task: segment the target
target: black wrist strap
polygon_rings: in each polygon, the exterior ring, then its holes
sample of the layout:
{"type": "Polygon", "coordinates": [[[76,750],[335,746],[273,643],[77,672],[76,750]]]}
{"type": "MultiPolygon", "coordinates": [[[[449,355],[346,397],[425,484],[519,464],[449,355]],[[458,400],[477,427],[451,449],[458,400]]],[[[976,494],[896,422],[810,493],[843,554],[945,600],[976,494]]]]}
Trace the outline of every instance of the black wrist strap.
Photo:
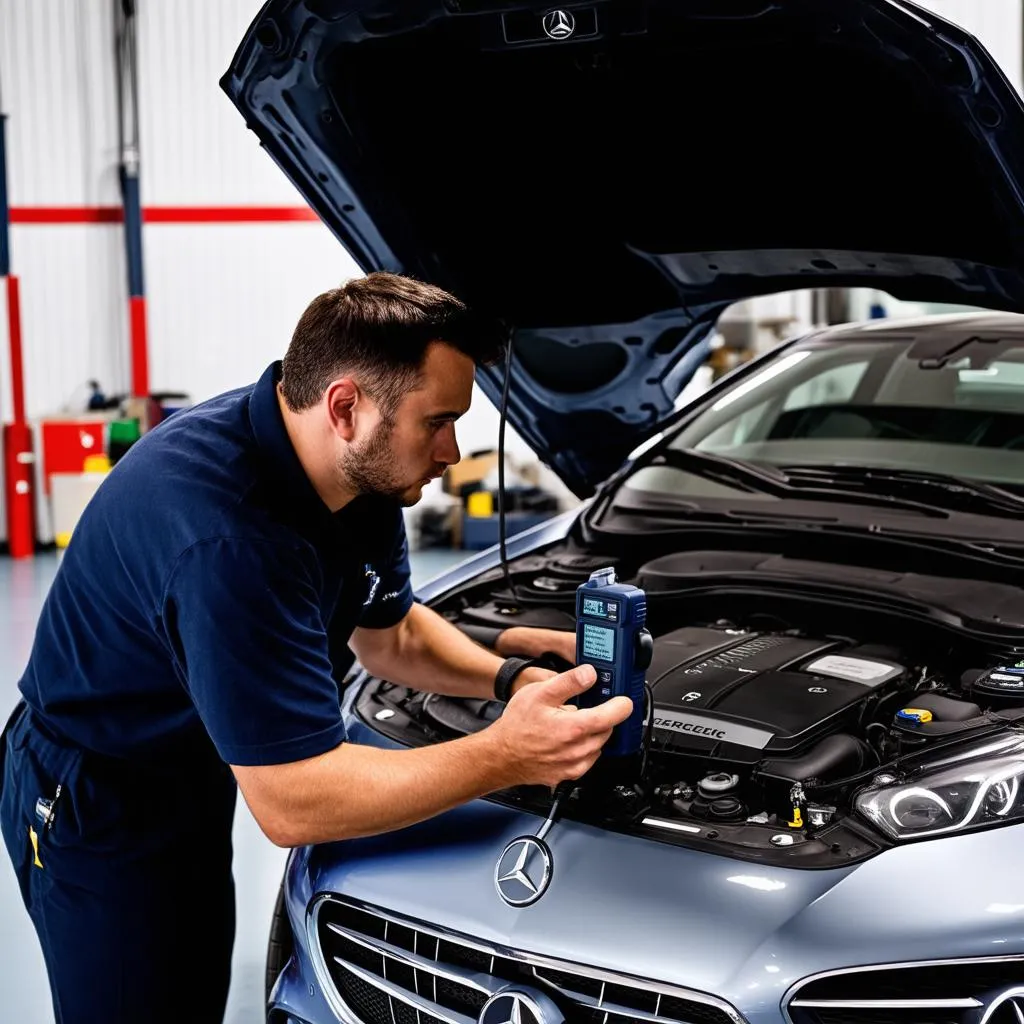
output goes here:
{"type": "Polygon", "coordinates": [[[536,664],[535,659],[510,657],[503,662],[496,674],[494,688],[495,699],[507,703],[511,696],[511,688],[517,676],[526,668],[536,664]]]}

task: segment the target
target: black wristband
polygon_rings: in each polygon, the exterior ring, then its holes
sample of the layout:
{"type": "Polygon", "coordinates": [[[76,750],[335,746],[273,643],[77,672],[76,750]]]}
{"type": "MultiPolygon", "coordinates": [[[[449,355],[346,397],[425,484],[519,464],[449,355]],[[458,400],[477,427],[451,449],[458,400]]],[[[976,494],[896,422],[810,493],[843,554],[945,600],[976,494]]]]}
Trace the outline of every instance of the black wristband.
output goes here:
{"type": "Polygon", "coordinates": [[[522,670],[535,664],[535,659],[510,657],[503,662],[496,674],[494,688],[495,699],[507,703],[511,696],[511,688],[516,678],[522,670]]]}

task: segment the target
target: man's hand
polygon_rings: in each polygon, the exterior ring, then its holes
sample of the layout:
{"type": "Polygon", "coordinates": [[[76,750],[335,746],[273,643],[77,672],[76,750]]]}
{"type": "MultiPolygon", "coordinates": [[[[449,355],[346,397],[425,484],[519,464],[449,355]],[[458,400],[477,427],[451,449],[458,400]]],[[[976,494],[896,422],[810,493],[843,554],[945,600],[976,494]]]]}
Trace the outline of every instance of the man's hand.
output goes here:
{"type": "Polygon", "coordinates": [[[537,657],[548,652],[553,652],[571,664],[576,664],[576,632],[528,627],[511,627],[499,633],[495,646],[496,652],[504,657],[515,656],[537,657]]]}
{"type": "Polygon", "coordinates": [[[543,785],[554,787],[564,780],[580,778],[596,761],[614,726],[626,720],[632,712],[634,703],[626,696],[617,696],[593,708],[578,709],[566,702],[589,688],[596,681],[596,673],[592,665],[583,665],[524,688],[510,699],[500,719],[478,735],[484,737],[490,735],[499,748],[498,756],[504,762],[509,773],[508,785],[543,785]]]}

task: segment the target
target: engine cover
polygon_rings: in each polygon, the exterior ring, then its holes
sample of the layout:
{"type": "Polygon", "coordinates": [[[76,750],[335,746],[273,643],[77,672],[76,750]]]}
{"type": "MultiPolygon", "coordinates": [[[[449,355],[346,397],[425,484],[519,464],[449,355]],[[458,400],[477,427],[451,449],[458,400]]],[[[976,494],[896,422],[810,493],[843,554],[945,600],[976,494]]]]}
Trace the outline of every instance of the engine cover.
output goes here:
{"type": "Polygon", "coordinates": [[[657,637],[648,679],[654,692],[654,742],[659,747],[686,753],[752,763],[767,757],[785,756],[800,752],[818,738],[858,719],[863,705],[870,698],[905,681],[906,669],[895,662],[882,660],[846,643],[785,635],[688,627],[657,637]]]}

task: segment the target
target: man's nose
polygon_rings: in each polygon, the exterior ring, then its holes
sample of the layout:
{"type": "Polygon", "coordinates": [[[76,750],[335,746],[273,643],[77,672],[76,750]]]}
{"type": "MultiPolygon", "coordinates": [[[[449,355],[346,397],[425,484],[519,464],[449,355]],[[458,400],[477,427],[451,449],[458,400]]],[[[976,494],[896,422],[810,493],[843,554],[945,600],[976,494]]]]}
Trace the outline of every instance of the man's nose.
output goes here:
{"type": "Polygon", "coordinates": [[[461,461],[461,454],[456,436],[454,424],[449,424],[442,434],[442,439],[440,447],[437,453],[436,461],[445,463],[447,465],[453,465],[461,461]]]}

